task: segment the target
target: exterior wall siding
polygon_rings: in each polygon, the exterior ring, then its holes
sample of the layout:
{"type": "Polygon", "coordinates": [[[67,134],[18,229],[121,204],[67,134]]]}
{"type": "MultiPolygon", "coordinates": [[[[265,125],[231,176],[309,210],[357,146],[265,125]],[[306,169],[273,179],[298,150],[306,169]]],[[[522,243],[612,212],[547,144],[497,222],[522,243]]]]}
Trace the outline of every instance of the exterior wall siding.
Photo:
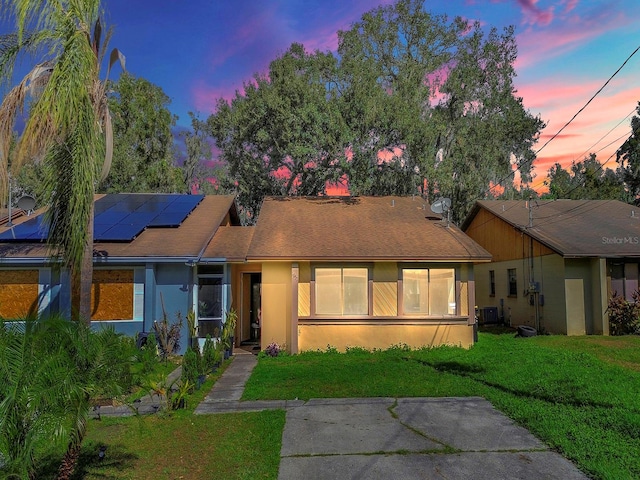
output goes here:
{"type": "Polygon", "coordinates": [[[531,305],[530,295],[524,294],[529,285],[530,266],[528,261],[522,259],[475,265],[476,303],[480,310],[486,307],[497,307],[499,317],[503,318],[505,323],[512,326],[527,325],[535,327],[536,319],[535,301],[538,301],[538,310],[540,325],[545,330],[552,333],[567,334],[566,319],[566,303],[564,289],[564,259],[558,255],[548,255],[534,258],[534,274],[540,288],[540,294],[534,296],[534,305],[531,305]],[[516,269],[517,279],[517,296],[509,296],[508,283],[508,269],[516,269]],[[496,290],[495,297],[490,295],[489,271],[495,271],[495,280],[496,290]]]}
{"type": "MultiPolygon", "coordinates": [[[[531,248],[528,237],[521,231],[484,209],[481,208],[465,232],[470,237],[492,254],[492,262],[498,262],[528,258],[530,254],[531,248]]],[[[534,240],[533,245],[534,257],[554,254],[555,252],[549,248],[534,240]]]]}
{"type": "Polygon", "coordinates": [[[446,322],[430,324],[411,324],[396,320],[391,320],[383,323],[378,321],[357,323],[358,324],[300,322],[298,327],[299,333],[299,351],[325,350],[330,346],[342,351],[349,347],[358,346],[370,349],[386,349],[395,345],[406,345],[412,348],[432,347],[443,345],[451,345],[469,348],[473,345],[473,329],[464,322],[455,324],[446,322]]]}
{"type": "MultiPolygon", "coordinates": [[[[383,348],[401,344],[416,348],[446,344],[467,347],[473,345],[473,326],[468,324],[469,298],[460,299],[460,315],[439,317],[398,316],[398,289],[401,285],[399,278],[400,264],[393,262],[382,262],[371,264],[370,289],[370,314],[361,318],[345,317],[314,317],[313,298],[311,275],[312,265],[308,262],[299,262],[296,295],[292,295],[294,287],[292,278],[293,262],[265,262],[262,266],[262,321],[261,344],[263,350],[271,341],[298,351],[324,349],[330,346],[343,350],[349,346],[359,346],[370,349],[383,348]]],[[[437,265],[443,268],[456,268],[456,280],[459,287],[459,295],[469,295],[467,284],[473,277],[472,266],[447,265],[437,265]]],[[[350,264],[335,263],[336,267],[350,264]]]]}
{"type": "Polygon", "coordinates": [[[262,316],[261,339],[261,349],[265,349],[267,345],[273,342],[277,343],[282,347],[288,348],[291,344],[290,334],[291,314],[292,307],[291,302],[292,295],[291,288],[291,262],[265,262],[262,266],[262,316]]]}

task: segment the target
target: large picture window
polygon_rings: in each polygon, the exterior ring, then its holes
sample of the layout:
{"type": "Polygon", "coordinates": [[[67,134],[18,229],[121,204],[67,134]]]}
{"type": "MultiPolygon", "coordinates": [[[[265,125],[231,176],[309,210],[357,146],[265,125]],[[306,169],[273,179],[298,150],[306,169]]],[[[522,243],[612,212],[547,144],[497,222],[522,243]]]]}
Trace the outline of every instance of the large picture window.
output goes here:
{"type": "Polygon", "coordinates": [[[402,270],[403,300],[403,310],[405,315],[452,315],[456,314],[455,293],[455,269],[447,269],[406,268],[402,270]]]}
{"type": "Polygon", "coordinates": [[[334,315],[338,316],[357,315],[368,315],[368,268],[335,268],[315,268],[315,313],[319,315],[334,315]]]}

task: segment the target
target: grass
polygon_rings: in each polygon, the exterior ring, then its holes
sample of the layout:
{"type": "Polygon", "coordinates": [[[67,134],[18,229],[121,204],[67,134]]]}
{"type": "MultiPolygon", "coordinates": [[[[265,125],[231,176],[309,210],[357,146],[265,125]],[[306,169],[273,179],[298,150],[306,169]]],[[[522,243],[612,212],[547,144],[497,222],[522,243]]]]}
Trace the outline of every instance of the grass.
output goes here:
{"type": "Polygon", "coordinates": [[[518,340],[511,335],[480,334],[479,343],[470,350],[446,347],[413,351],[398,348],[383,352],[369,353],[354,349],[346,354],[311,352],[296,356],[261,359],[245,390],[244,399],[285,399],[294,398],[392,396],[398,397],[435,396],[481,396],[492,402],[494,406],[531,431],[550,446],[572,460],[584,471],[594,478],[611,479],[640,478],[640,406],[636,400],[640,388],[640,337],[574,337],[549,336],[518,340]]]}
{"type": "MultiPolygon", "coordinates": [[[[209,376],[201,388],[190,395],[187,402],[187,408],[148,416],[117,418],[104,417],[100,420],[91,420],[82,450],[78,467],[74,475],[74,480],[143,480],[168,479],[199,480],[211,478],[248,479],[262,478],[277,479],[280,456],[282,431],[284,427],[285,415],[283,410],[213,415],[193,415],[194,410],[229,364],[225,362],[215,374],[209,376]],[[101,446],[107,446],[105,459],[101,461],[97,456],[101,446]]],[[[54,480],[61,453],[52,451],[40,465],[36,478],[44,480],[54,480]]]]}
{"type": "MultiPolygon", "coordinates": [[[[354,349],[345,354],[334,352],[310,352],[294,356],[262,357],[248,383],[243,399],[293,399],[387,396],[396,397],[433,396],[481,396],[492,402],[494,406],[531,431],[548,445],[576,463],[590,477],[602,479],[640,478],[640,405],[636,399],[640,388],[640,337],[574,337],[552,336],[518,339],[511,334],[480,333],[479,343],[470,350],[448,347],[411,351],[401,348],[372,353],[354,349]]],[[[281,437],[285,418],[283,411],[195,416],[192,411],[214,383],[219,373],[210,378],[189,400],[188,409],[144,418],[106,419],[91,422],[76,479],[130,479],[277,478],[280,458],[281,437]],[[102,463],[96,455],[100,445],[107,445],[107,457],[102,463]]],[[[44,463],[38,478],[54,478],[44,463]]]]}

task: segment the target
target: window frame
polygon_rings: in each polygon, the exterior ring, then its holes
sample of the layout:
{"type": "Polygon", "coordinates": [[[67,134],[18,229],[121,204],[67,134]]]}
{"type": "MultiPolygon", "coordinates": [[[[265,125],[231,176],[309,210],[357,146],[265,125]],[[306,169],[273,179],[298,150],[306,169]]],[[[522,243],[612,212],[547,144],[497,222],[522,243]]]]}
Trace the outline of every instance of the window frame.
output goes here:
{"type": "Polygon", "coordinates": [[[213,338],[220,336],[215,334],[216,329],[218,330],[218,334],[220,334],[222,327],[222,323],[224,315],[224,300],[225,278],[224,273],[197,273],[196,307],[196,314],[198,330],[197,336],[200,338],[205,338],[207,333],[213,338]],[[208,279],[219,279],[220,283],[219,285],[220,305],[220,316],[203,316],[201,310],[201,305],[200,294],[201,286],[207,284],[201,284],[201,280],[205,280],[208,279]]]}
{"type": "Polygon", "coordinates": [[[496,270],[489,270],[489,286],[490,284],[489,295],[491,297],[495,297],[496,293],[495,271],[496,270]]]}
{"type": "Polygon", "coordinates": [[[507,268],[507,277],[508,297],[514,298],[518,296],[517,277],[517,268],[507,268]]]}
{"type": "Polygon", "coordinates": [[[460,317],[460,290],[459,274],[458,267],[451,265],[446,265],[439,266],[419,264],[414,265],[408,264],[399,264],[398,307],[398,316],[404,318],[435,318],[433,319],[460,317]],[[441,270],[449,270],[453,271],[453,302],[447,301],[447,313],[431,313],[431,305],[430,298],[427,299],[427,305],[429,309],[428,313],[420,312],[407,312],[405,308],[405,277],[404,270],[427,270],[427,285],[430,293],[431,281],[431,272],[441,270]],[[448,313],[452,302],[454,311],[453,313],[448,313]]]}
{"type": "MultiPolygon", "coordinates": [[[[309,318],[328,319],[366,319],[373,318],[373,266],[369,264],[353,263],[355,264],[316,264],[311,266],[310,293],[310,314],[309,318]],[[344,289],[344,284],[343,282],[345,269],[366,269],[367,273],[366,297],[367,313],[359,314],[317,313],[317,294],[316,271],[324,269],[340,269],[341,273],[341,288],[344,289]]],[[[341,308],[344,312],[344,303],[341,308]]]]}

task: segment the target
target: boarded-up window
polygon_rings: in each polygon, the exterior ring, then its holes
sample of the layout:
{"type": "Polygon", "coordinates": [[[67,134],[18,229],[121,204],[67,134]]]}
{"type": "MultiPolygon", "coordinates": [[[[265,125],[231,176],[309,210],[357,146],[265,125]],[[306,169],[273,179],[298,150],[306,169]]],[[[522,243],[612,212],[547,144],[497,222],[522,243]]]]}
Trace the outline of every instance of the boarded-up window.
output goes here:
{"type": "Polygon", "coordinates": [[[38,270],[18,270],[14,271],[0,271],[0,318],[7,319],[23,319],[28,316],[37,314],[38,308],[39,276],[38,270]]]}
{"type": "Polygon", "coordinates": [[[93,282],[91,294],[91,321],[117,320],[132,320],[134,316],[134,270],[130,269],[124,269],[120,270],[94,270],[93,275],[93,282]]]}

